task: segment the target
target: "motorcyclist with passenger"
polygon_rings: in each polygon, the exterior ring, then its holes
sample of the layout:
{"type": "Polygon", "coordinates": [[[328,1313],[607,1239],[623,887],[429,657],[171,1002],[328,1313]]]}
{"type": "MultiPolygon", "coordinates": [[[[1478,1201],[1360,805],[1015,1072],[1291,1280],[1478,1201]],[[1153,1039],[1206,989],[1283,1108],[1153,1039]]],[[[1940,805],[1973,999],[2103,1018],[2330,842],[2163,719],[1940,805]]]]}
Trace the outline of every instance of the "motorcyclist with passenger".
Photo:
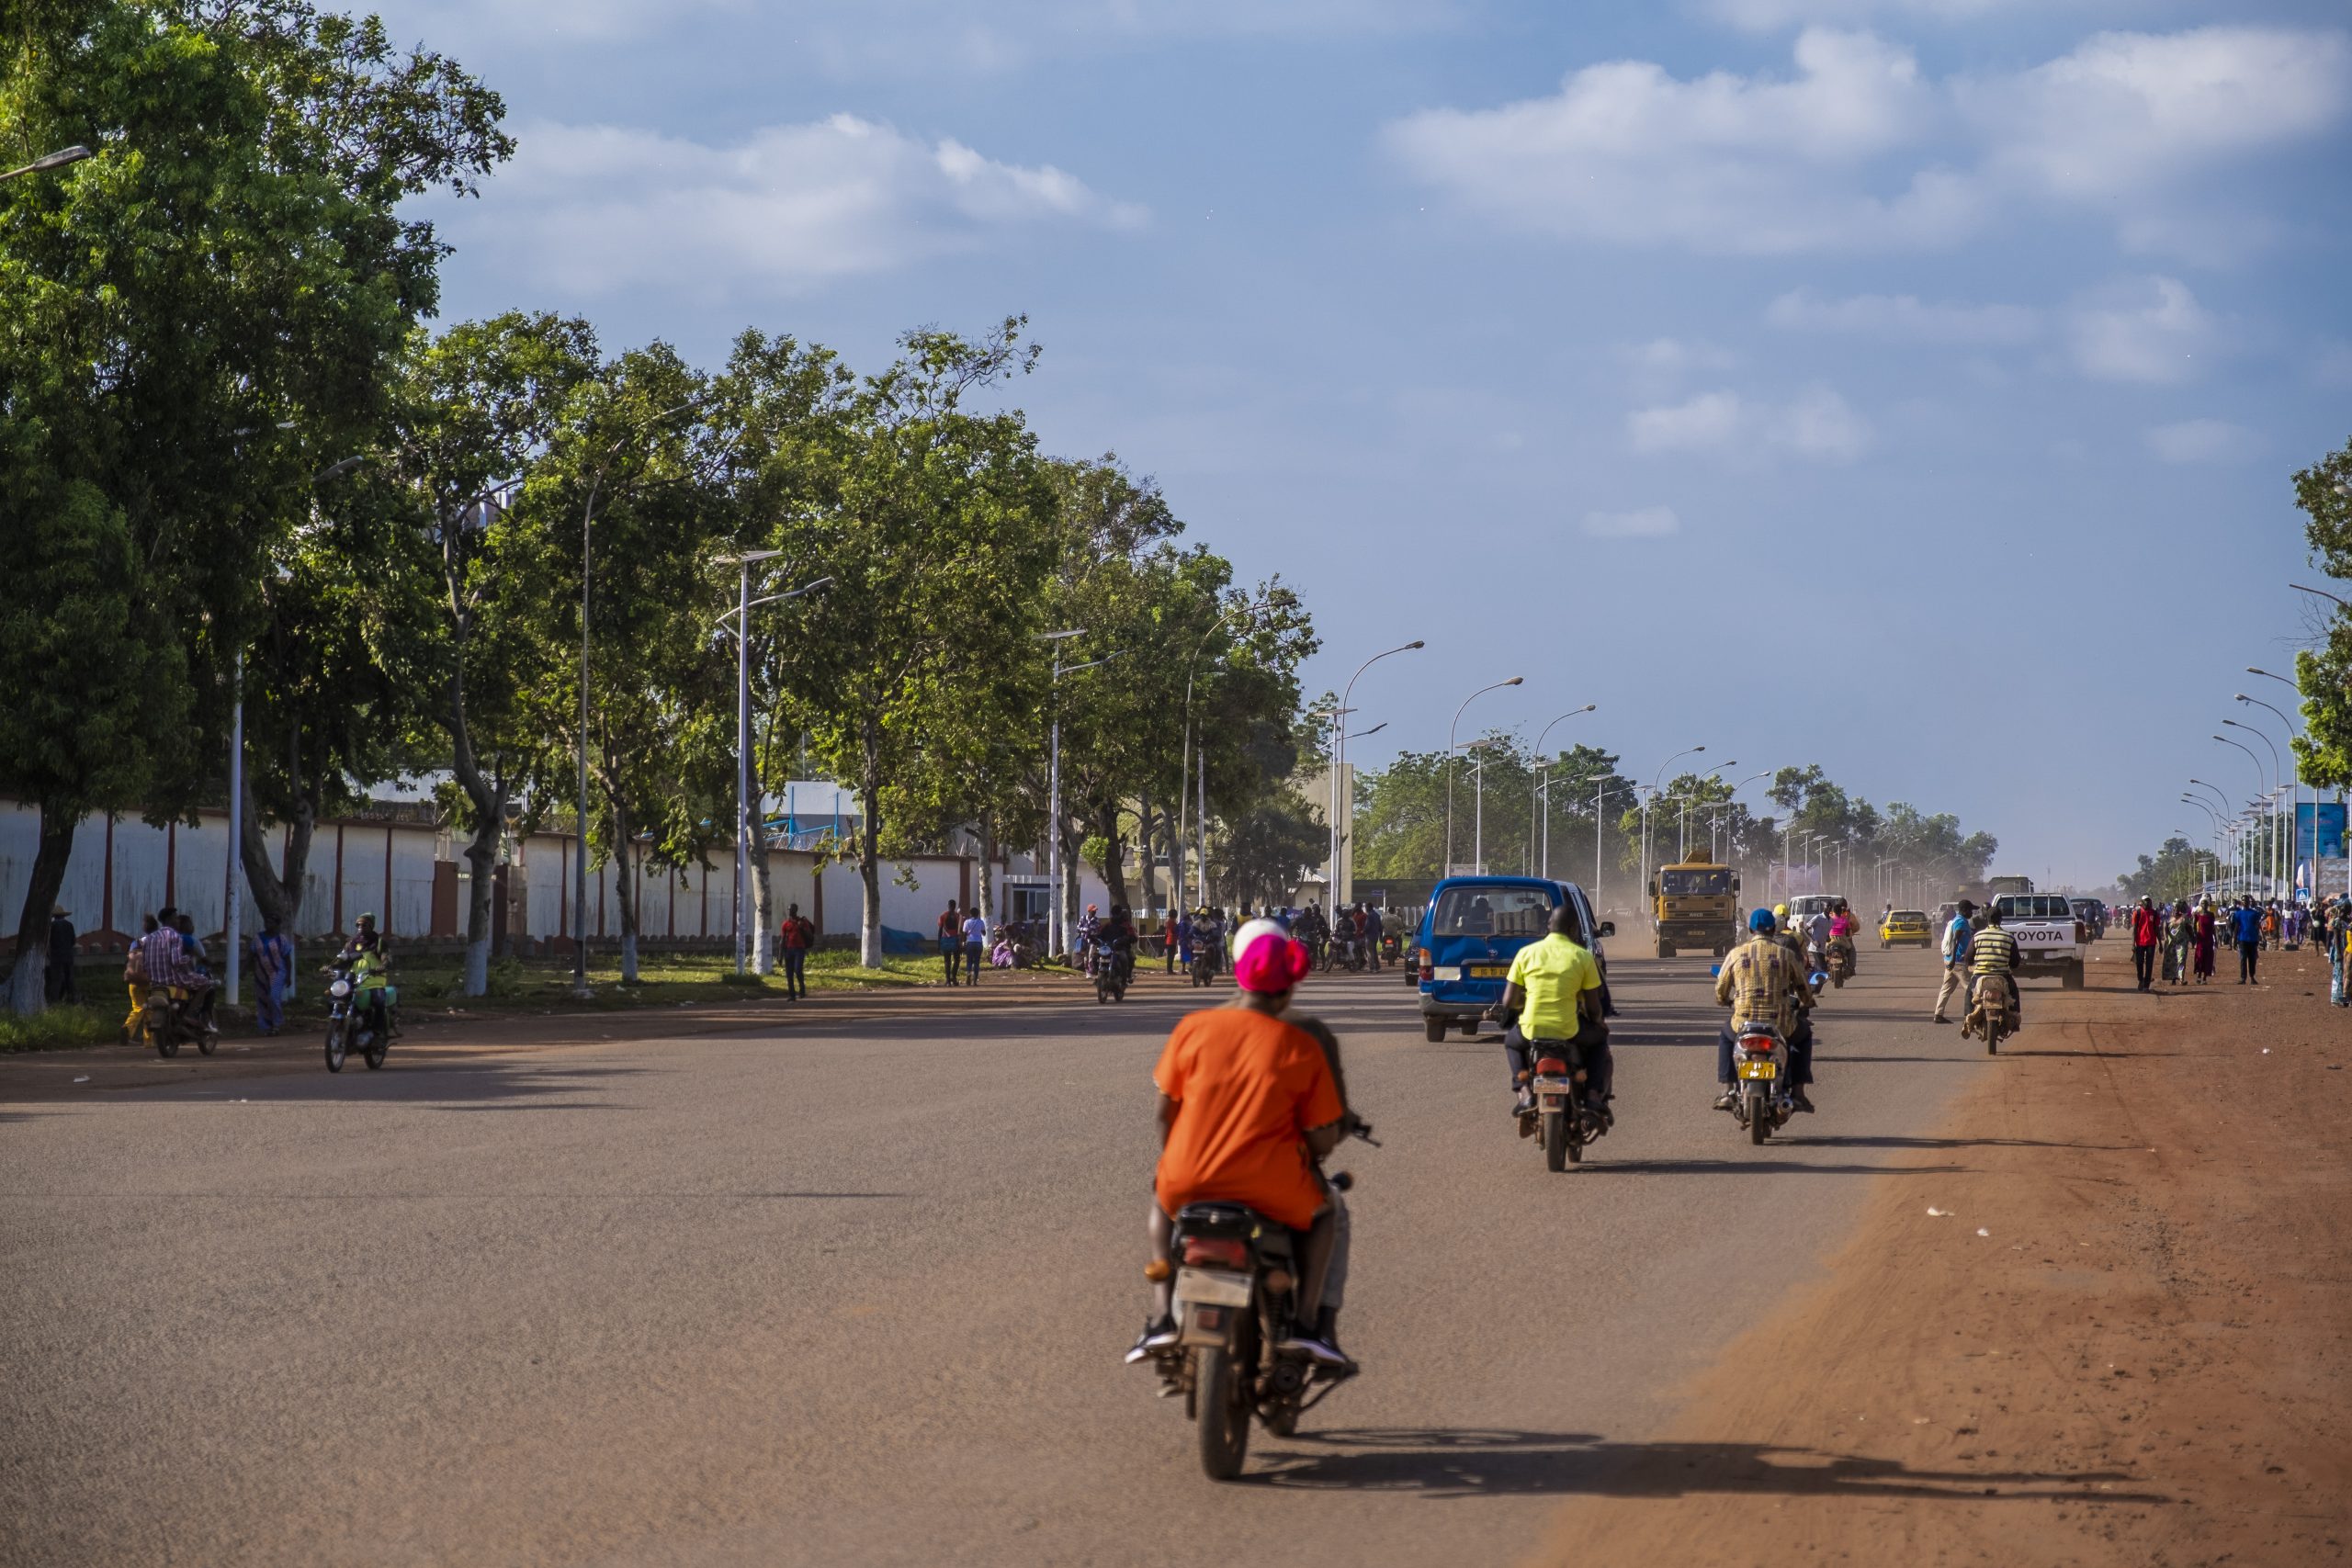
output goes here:
{"type": "Polygon", "coordinates": [[[1833,904],[1829,919],[1827,943],[1824,952],[1843,948],[1849,973],[1855,969],[1858,954],[1857,933],[1859,926],[1846,901],[1840,898],[1833,904]]]}
{"type": "Polygon", "coordinates": [[[373,912],[362,912],[356,920],[354,931],[334,961],[334,968],[349,967],[355,1006],[364,1010],[369,1030],[381,1038],[390,1028],[389,984],[391,965],[373,912]]]}
{"type": "Polygon", "coordinates": [[[1293,1011],[1295,988],[1310,969],[1306,948],[1270,920],[1253,920],[1236,932],[1234,971],[1238,992],[1228,1004],[1187,1014],[1170,1036],[1154,1072],[1161,1143],[1148,1224],[1153,1314],[1125,1359],[1132,1365],[1176,1348],[1171,1248],[1174,1217],[1191,1202],[1238,1203],[1300,1234],[1299,1320],[1283,1329],[1276,1353],[1310,1359],[1329,1372],[1346,1375],[1356,1366],[1339,1348],[1336,1327],[1346,1277],[1349,1231],[1345,1203],[1323,1178],[1319,1164],[1348,1133],[1363,1126],[1348,1107],[1338,1040],[1325,1025],[1293,1011]]]}

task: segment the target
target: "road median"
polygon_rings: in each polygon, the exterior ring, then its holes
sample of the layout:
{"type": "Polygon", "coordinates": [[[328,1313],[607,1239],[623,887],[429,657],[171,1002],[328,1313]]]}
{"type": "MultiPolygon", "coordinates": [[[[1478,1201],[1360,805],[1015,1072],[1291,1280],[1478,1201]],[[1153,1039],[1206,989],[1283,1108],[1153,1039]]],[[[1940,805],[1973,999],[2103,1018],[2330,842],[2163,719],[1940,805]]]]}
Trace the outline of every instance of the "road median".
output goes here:
{"type": "Polygon", "coordinates": [[[2325,967],[2308,953],[2275,954],[2263,987],[2027,991],[2028,1030],[2007,1045],[1910,1164],[1880,1179],[1863,1220],[1820,1282],[1757,1324],[1692,1385],[1685,1412],[1661,1441],[1642,1445],[1566,1508],[1538,1561],[1747,1565],[1883,1562],[2116,1564],[2341,1562],[2352,1539],[2352,1346],[2342,1330],[2351,1296],[2352,1036],[2325,1000],[2325,967]]]}

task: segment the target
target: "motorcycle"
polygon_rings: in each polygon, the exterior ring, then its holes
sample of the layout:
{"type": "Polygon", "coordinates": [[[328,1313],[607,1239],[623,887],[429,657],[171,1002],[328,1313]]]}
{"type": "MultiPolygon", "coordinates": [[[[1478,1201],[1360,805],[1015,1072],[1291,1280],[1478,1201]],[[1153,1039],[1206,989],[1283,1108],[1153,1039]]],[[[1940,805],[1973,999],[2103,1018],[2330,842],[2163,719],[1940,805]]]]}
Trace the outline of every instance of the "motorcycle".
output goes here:
{"type": "Polygon", "coordinates": [[[1522,1135],[1536,1135],[1548,1170],[1556,1173],[1582,1161],[1584,1149],[1608,1131],[1609,1118],[1585,1102],[1582,1090],[1588,1079],[1580,1048],[1574,1041],[1544,1041],[1525,1085],[1533,1096],[1533,1110],[1522,1114],[1522,1135]],[[1525,1123],[1533,1121],[1532,1133],[1525,1123]]]}
{"type": "Polygon", "coordinates": [[[375,1027],[364,993],[354,976],[354,964],[348,960],[340,960],[321,972],[330,977],[326,989],[329,1015],[324,1043],[325,1063],[330,1073],[341,1072],[351,1050],[358,1050],[370,1071],[382,1068],[388,1055],[395,994],[389,986],[384,988],[383,1027],[375,1027]]]}
{"type": "Polygon", "coordinates": [[[1106,938],[1097,937],[1089,953],[1089,966],[1092,975],[1098,1004],[1124,999],[1128,982],[1125,965],[1116,946],[1106,938]]]}
{"type": "Polygon", "coordinates": [[[2001,1040],[2015,1032],[2016,1023],[2007,983],[1998,976],[1979,976],[1973,985],[1970,1008],[1963,1018],[1961,1032],[1963,1038],[1973,1035],[1984,1039],[1988,1054],[1996,1054],[2001,1040]]]}
{"type": "Polygon", "coordinates": [[[1809,976],[1808,985],[1816,997],[1828,979],[1826,953],[1821,945],[1808,942],[1805,953],[1809,976]]]}
{"type": "Polygon", "coordinates": [[[218,1043],[218,1028],[203,1018],[200,999],[178,987],[150,986],[142,1005],[140,1026],[142,1035],[163,1059],[175,1056],[183,1043],[194,1043],[202,1055],[214,1055],[218,1043]]]}
{"type": "Polygon", "coordinates": [[[1214,982],[1218,973],[1222,944],[1221,937],[1195,940],[1194,953],[1189,971],[1190,983],[1195,987],[1208,987],[1214,982]]]}
{"type": "MultiPolygon", "coordinates": [[[[1158,1358],[1163,1397],[1182,1396],[1188,1416],[1197,1424],[1200,1462],[1210,1479],[1231,1480],[1244,1466],[1252,1416],[1279,1438],[1294,1436],[1299,1419],[1351,1373],[1275,1352],[1283,1326],[1294,1319],[1300,1272],[1297,1233],[1238,1203],[1202,1202],[1187,1205],[1175,1215],[1171,1253],[1177,1263],[1172,1293],[1179,1335],[1175,1348],[1158,1358]]],[[[1335,1190],[1350,1190],[1353,1179],[1343,1171],[1329,1178],[1335,1190]]],[[[1354,1134],[1372,1144],[1369,1127],[1359,1127],[1354,1134]]]]}
{"type": "Polygon", "coordinates": [[[1732,1111],[1737,1122],[1748,1134],[1752,1145],[1761,1145],[1795,1112],[1788,1089],[1791,1065],[1789,1051],[1778,1029],[1770,1023],[1752,1021],[1743,1025],[1734,1043],[1733,1066],[1738,1096],[1732,1111]]]}
{"type": "Polygon", "coordinates": [[[1826,953],[1826,972],[1834,987],[1840,988],[1852,975],[1854,967],[1852,948],[1848,943],[1833,941],[1826,953]]]}

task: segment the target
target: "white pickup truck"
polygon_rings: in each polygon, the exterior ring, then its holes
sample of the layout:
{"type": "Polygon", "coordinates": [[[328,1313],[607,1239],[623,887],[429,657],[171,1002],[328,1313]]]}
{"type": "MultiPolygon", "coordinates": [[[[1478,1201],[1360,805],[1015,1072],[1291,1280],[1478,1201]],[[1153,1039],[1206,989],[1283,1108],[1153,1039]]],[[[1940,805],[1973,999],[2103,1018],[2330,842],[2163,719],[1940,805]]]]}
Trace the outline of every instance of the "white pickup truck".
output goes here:
{"type": "Polygon", "coordinates": [[[2057,975],[2066,988],[2081,988],[2085,983],[2085,950],[2090,936],[2065,896],[2059,894],[2006,894],[1994,900],[2005,929],[2017,943],[2018,977],[2057,975]]]}

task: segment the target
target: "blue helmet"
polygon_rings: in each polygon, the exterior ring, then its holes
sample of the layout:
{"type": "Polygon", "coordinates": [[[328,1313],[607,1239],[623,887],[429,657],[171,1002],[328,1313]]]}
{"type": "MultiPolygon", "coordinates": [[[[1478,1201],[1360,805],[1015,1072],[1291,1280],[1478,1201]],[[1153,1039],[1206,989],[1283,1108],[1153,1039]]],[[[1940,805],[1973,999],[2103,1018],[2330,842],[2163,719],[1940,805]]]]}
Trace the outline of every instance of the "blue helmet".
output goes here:
{"type": "Polygon", "coordinates": [[[1750,931],[1758,933],[1769,933],[1777,930],[1777,919],[1770,909],[1758,907],[1751,912],[1747,922],[1750,931]]]}

